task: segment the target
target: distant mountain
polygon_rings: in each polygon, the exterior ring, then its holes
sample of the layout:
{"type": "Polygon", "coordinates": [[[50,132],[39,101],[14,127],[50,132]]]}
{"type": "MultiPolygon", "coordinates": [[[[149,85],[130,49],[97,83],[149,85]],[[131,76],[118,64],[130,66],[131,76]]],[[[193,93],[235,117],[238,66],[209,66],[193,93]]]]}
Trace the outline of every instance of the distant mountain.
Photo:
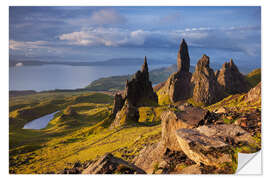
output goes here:
{"type": "MultiPolygon", "coordinates": [[[[14,60],[10,60],[9,65],[10,67],[17,66],[19,63],[20,65],[21,66],[32,66],[47,65],[51,65],[53,64],[58,65],[62,65],[81,66],[118,66],[137,65],[141,65],[142,61],[143,63],[143,58],[115,58],[104,61],[100,61],[88,62],[82,61],[84,62],[65,61],[48,61],[30,60],[26,61],[14,60]]],[[[149,64],[151,65],[156,64],[167,64],[163,62],[165,61],[155,60],[149,60],[149,64]]]]}

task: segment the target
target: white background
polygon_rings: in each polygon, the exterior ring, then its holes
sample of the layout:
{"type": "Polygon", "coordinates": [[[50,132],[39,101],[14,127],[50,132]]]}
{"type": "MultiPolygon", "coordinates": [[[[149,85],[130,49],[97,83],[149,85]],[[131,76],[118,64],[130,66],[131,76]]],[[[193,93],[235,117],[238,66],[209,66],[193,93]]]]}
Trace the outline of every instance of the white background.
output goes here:
{"type": "Polygon", "coordinates": [[[270,136],[270,129],[269,125],[270,119],[270,88],[269,84],[270,78],[270,58],[269,54],[270,50],[270,24],[270,0],[174,0],[176,1],[170,0],[1,0],[0,11],[0,61],[0,122],[0,138],[0,172],[1,179],[48,179],[57,179],[61,178],[70,179],[78,178],[83,179],[121,179],[130,180],[147,179],[151,178],[156,179],[163,179],[167,178],[174,179],[208,179],[238,179],[270,179],[270,152],[269,148],[270,136]],[[262,88],[263,86],[262,95],[262,138],[262,148],[263,146],[262,161],[263,175],[257,176],[251,175],[247,176],[241,175],[138,175],[134,176],[126,175],[100,175],[81,175],[77,176],[71,175],[9,175],[8,172],[8,84],[8,44],[9,40],[8,33],[8,26],[9,22],[8,17],[8,6],[261,6],[262,8],[262,88]]]}

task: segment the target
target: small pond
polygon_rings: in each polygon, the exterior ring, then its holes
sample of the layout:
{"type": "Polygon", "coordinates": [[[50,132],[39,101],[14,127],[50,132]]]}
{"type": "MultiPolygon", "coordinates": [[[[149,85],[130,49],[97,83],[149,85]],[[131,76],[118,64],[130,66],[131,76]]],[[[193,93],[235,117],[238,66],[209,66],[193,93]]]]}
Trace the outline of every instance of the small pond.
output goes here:
{"type": "Polygon", "coordinates": [[[32,121],[27,123],[27,124],[24,125],[23,129],[41,129],[45,128],[48,124],[53,118],[56,113],[60,111],[56,111],[56,112],[43,116],[32,121]]]}

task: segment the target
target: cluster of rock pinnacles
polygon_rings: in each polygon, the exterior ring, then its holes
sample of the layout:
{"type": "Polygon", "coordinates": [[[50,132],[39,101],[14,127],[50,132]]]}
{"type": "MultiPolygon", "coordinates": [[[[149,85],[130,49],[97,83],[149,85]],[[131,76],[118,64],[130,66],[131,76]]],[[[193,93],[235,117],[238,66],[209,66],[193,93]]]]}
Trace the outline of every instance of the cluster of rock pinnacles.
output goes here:
{"type": "MultiPolygon", "coordinates": [[[[247,92],[250,87],[248,83],[235,65],[232,59],[228,62],[224,63],[221,69],[215,72],[213,70],[210,66],[210,58],[204,54],[197,64],[194,73],[189,72],[190,68],[190,59],[188,50],[188,46],[185,40],[183,39],[180,45],[177,57],[177,72],[171,74],[165,84],[163,93],[167,94],[171,102],[173,103],[191,98],[199,104],[209,105],[219,101],[227,95],[225,94],[231,94],[247,92]]],[[[137,122],[139,118],[138,107],[155,103],[158,104],[158,98],[152,87],[152,84],[149,79],[148,64],[145,56],[144,63],[142,66],[141,71],[137,71],[131,81],[126,80],[126,86],[123,94],[117,93],[115,96],[113,110],[113,117],[115,120],[112,126],[118,126],[127,121],[137,122]]]]}

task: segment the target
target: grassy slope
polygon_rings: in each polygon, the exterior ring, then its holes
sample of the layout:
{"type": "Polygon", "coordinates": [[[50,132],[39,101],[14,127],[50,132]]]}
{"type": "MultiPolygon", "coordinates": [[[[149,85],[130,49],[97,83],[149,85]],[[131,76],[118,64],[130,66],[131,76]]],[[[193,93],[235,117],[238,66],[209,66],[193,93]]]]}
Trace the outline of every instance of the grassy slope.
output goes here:
{"type": "MultiPolygon", "coordinates": [[[[11,106],[35,102],[39,103],[51,102],[50,98],[61,97],[64,103],[68,102],[70,103],[62,106],[62,111],[56,114],[54,118],[45,129],[39,130],[30,130],[22,129],[17,126],[11,124],[9,136],[10,138],[10,173],[41,173],[56,172],[72,165],[69,164],[78,161],[85,161],[93,159],[106,153],[111,152],[115,155],[128,160],[136,154],[145,146],[145,143],[155,142],[159,140],[161,134],[160,119],[157,117],[164,107],[144,107],[140,108],[141,116],[140,121],[141,123],[120,129],[112,129],[108,128],[109,117],[112,109],[112,97],[103,94],[83,93],[68,93],[66,94],[58,93],[53,94],[42,94],[25,97],[20,97],[12,99],[10,103],[11,106]],[[77,113],[71,113],[72,111],[77,113]]],[[[20,109],[16,109],[10,113],[14,115],[20,109]]],[[[32,107],[29,104],[28,109],[35,109],[36,105],[32,107]]],[[[14,122],[21,120],[15,117],[14,122]]]]}
{"type": "Polygon", "coordinates": [[[260,81],[261,83],[261,69],[259,68],[260,69],[256,69],[251,72],[250,73],[246,75],[246,78],[248,81],[252,86],[253,87],[255,87],[260,81]]]}

